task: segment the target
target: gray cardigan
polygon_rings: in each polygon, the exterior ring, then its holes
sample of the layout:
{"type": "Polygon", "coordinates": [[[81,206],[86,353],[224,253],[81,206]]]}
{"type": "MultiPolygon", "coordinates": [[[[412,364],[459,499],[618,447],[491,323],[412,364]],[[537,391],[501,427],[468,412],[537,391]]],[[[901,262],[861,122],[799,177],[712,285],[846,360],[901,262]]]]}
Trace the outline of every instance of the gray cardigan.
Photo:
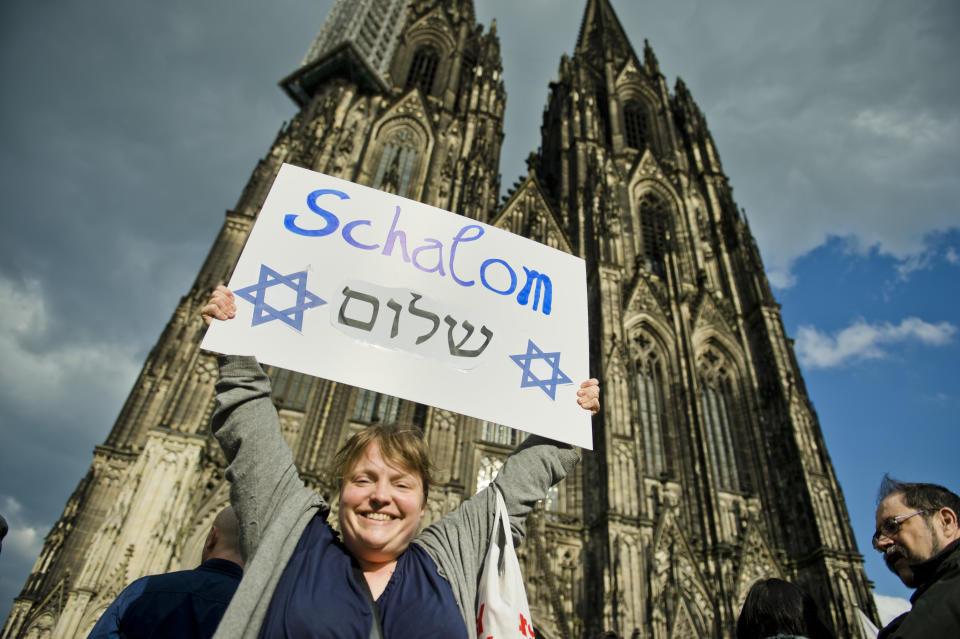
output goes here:
{"type": "MultiPolygon", "coordinates": [[[[220,378],[216,386],[218,401],[211,426],[229,462],[225,477],[231,482],[230,497],[240,523],[240,541],[245,563],[244,577],[215,634],[215,639],[239,637],[256,639],[277,583],[308,522],[318,513],[326,518],[330,508],[321,496],[303,485],[280,428],[278,416],[270,397],[270,381],[253,357],[220,357],[220,378]]],[[[479,576],[494,524],[496,505],[495,493],[489,486],[419,533],[413,541],[425,549],[451,587],[471,639],[476,639],[475,606],[479,576]]],[[[529,437],[509,456],[494,482],[504,495],[515,543],[519,543],[524,533],[524,522],[536,502],[544,497],[549,487],[563,479],[579,461],[578,453],[568,445],[537,437],[529,437]]]]}

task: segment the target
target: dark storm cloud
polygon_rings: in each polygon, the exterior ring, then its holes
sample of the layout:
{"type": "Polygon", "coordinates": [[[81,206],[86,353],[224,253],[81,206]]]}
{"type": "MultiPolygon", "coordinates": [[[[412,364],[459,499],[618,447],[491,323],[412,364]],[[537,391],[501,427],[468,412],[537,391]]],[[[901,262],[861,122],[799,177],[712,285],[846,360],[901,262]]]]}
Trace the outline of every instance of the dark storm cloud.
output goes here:
{"type": "Polygon", "coordinates": [[[296,67],[330,6],[315,2],[126,3],[99,1],[82,3],[7,3],[0,11],[0,74],[4,96],[0,108],[0,171],[4,196],[3,231],[0,235],[0,355],[0,476],[0,505],[12,528],[0,560],[0,612],[4,615],[31,568],[39,544],[89,465],[91,448],[104,439],[146,355],[180,296],[188,289],[223,218],[223,211],[234,204],[246,179],[281,125],[295,110],[275,83],[296,67]]]}
{"type": "Polygon", "coordinates": [[[955,170],[960,134],[956,113],[957,93],[947,61],[958,49],[941,24],[956,20],[957,9],[948,3],[912,5],[889,3],[767,3],[755,11],[722,17],[719,5],[704,6],[709,24],[713,25],[715,50],[698,64],[688,59],[683,74],[707,116],[741,206],[745,206],[768,263],[782,273],[793,259],[823,243],[827,234],[850,235],[860,249],[879,243],[880,249],[901,258],[921,250],[925,234],[957,224],[957,209],[946,204],[960,188],[955,170]]]}
{"type": "MultiPolygon", "coordinates": [[[[96,339],[106,332],[139,342],[144,328],[157,326],[157,318],[144,318],[149,299],[160,293],[168,303],[182,293],[215,233],[223,210],[233,204],[245,178],[281,123],[292,111],[274,83],[298,62],[303,43],[289,40],[309,39],[316,27],[294,22],[292,30],[281,5],[243,7],[237,3],[140,5],[101,3],[63,3],[54,10],[18,4],[4,26],[2,70],[5,88],[2,164],[8,200],[7,231],[0,242],[3,272],[22,282],[35,277],[51,285],[49,303],[56,322],[70,321],[70,335],[96,339]],[[116,301],[126,298],[129,314],[117,312],[116,301]],[[148,280],[155,273],[163,273],[161,282],[148,280]],[[98,303],[113,300],[109,312],[98,303]]],[[[303,4],[286,8],[310,16],[303,4]]],[[[313,21],[319,25],[324,13],[317,12],[313,21]]]]}

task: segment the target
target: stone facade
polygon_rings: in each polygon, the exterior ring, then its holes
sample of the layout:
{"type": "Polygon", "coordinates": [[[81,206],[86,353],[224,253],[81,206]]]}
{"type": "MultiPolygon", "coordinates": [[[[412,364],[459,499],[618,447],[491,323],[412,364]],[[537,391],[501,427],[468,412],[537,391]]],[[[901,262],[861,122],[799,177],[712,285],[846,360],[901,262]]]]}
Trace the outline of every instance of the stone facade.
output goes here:
{"type": "MultiPolygon", "coordinates": [[[[604,387],[603,410],[594,421],[594,446],[573,475],[555,489],[531,518],[520,554],[538,637],[597,637],[608,630],[632,639],[732,637],[738,608],[752,582],[771,575],[795,580],[814,594],[840,637],[859,637],[855,606],[877,617],[839,487],[749,227],[737,207],[703,115],[680,79],[671,94],[650,47],[637,56],[608,0],[587,0],[575,52],[561,59],[558,80],[549,86],[541,150],[528,158],[528,171],[498,204],[505,96],[496,23],[487,30],[476,24],[472,0],[339,0],[331,13],[340,34],[380,34],[382,47],[319,35],[300,68],[280,83],[301,109],[280,131],[226,220],[191,290],[183,297],[149,357],[116,423],[50,534],[3,630],[7,637],[84,637],[117,592],[138,576],[197,565],[202,537],[228,498],[222,455],[208,434],[216,369],[213,357],[197,349],[203,329],[197,313],[215,284],[227,281],[280,164],[287,162],[408,197],[518,233],[587,260],[592,370],[604,387]],[[372,21],[379,11],[400,12],[402,29],[372,21]]],[[[511,429],[321,379],[273,369],[274,399],[304,481],[329,497],[333,486],[326,469],[339,443],[371,421],[398,420],[422,427],[441,472],[427,506],[431,522],[489,481],[521,435],[511,429]]]]}

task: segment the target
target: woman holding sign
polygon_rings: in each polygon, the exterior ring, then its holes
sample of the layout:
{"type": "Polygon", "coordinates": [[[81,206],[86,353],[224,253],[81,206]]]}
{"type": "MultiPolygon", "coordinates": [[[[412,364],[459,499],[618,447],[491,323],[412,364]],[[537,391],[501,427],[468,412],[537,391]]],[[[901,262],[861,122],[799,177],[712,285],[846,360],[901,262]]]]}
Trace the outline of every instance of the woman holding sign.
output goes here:
{"type": "MultiPolygon", "coordinates": [[[[578,454],[571,446],[538,437],[529,437],[510,455],[493,483],[432,525],[419,532],[431,481],[429,453],[418,429],[395,425],[374,425],[352,436],[335,457],[334,470],[339,480],[339,525],[342,542],[326,520],[330,508],[323,498],[303,484],[281,432],[278,416],[270,397],[270,381],[253,357],[222,356],[212,428],[229,462],[226,475],[231,484],[231,502],[239,518],[246,573],[214,637],[224,637],[477,638],[478,622],[475,609],[479,576],[494,528],[498,491],[504,498],[514,539],[522,538],[525,518],[552,485],[563,479],[578,462],[578,454]]],[[[232,292],[220,285],[202,311],[204,322],[232,319],[236,310],[232,292]]],[[[595,415],[599,407],[598,380],[587,380],[578,391],[578,404],[595,415]]]]}

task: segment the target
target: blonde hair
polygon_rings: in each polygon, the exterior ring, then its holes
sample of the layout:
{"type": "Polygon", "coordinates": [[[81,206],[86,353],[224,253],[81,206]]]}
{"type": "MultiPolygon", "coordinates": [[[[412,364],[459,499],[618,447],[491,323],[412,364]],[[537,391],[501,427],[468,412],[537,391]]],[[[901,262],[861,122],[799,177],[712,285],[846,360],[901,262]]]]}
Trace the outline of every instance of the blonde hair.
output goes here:
{"type": "Polygon", "coordinates": [[[397,424],[378,424],[369,426],[351,436],[336,454],[333,460],[333,473],[338,482],[338,487],[342,489],[343,480],[354,467],[370,444],[377,442],[384,458],[397,465],[404,467],[420,477],[422,485],[425,503],[429,492],[429,488],[434,482],[432,478],[433,466],[429,456],[429,452],[420,430],[414,427],[397,424]]]}

